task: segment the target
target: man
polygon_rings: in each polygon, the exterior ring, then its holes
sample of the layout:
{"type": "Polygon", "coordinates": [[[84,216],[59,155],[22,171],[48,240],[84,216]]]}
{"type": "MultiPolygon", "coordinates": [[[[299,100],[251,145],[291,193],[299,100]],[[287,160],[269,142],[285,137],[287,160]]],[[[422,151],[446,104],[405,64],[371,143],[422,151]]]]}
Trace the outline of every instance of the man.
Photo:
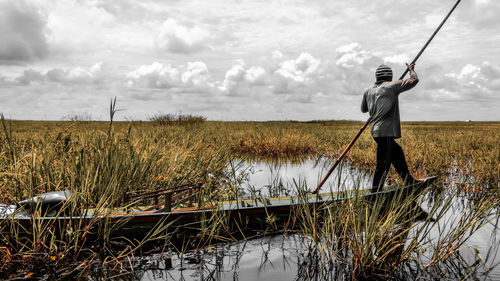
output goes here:
{"type": "Polygon", "coordinates": [[[399,94],[412,88],[417,84],[419,80],[417,75],[414,70],[414,64],[407,65],[410,75],[410,79],[402,80],[392,81],[393,74],[391,68],[382,64],[377,69],[375,74],[376,80],[375,84],[365,91],[360,110],[364,113],[369,112],[371,117],[370,128],[372,136],[377,144],[377,164],[373,180],[372,188],[372,192],[376,192],[382,189],[392,162],[398,174],[408,184],[414,183],[415,181],[408,169],[403,150],[395,140],[401,137],[399,106],[398,98],[399,94]]]}

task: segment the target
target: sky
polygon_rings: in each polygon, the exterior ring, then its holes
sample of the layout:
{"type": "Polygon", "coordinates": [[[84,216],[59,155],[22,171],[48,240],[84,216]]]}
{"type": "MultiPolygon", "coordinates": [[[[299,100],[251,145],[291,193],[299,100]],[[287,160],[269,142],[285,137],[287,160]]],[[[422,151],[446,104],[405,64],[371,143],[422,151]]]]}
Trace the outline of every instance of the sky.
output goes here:
{"type": "MultiPolygon", "coordinates": [[[[0,111],[7,118],[22,120],[59,120],[74,116],[89,116],[94,120],[109,120],[109,103],[112,98],[117,98],[117,120],[146,120],[153,115],[168,113],[201,115],[213,120],[314,120],[337,119],[366,120],[368,116],[359,111],[363,92],[374,83],[374,70],[382,63],[390,65],[396,79],[403,73],[406,63],[412,60],[456,1],[413,0],[401,1],[343,0],[273,1],[107,0],[0,0],[0,111]]],[[[401,119],[430,121],[453,120],[500,120],[500,0],[463,0],[414,67],[421,81],[415,88],[400,95],[401,119]]]]}

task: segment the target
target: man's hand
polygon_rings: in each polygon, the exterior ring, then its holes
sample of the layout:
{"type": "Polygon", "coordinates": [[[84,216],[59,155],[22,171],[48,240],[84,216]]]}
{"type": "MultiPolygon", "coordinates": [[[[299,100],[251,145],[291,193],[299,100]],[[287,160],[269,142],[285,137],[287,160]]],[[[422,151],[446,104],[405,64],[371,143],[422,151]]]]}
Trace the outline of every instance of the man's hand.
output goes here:
{"type": "Polygon", "coordinates": [[[413,71],[415,66],[415,64],[413,63],[410,64],[406,63],[406,65],[409,71],[413,71]]]}

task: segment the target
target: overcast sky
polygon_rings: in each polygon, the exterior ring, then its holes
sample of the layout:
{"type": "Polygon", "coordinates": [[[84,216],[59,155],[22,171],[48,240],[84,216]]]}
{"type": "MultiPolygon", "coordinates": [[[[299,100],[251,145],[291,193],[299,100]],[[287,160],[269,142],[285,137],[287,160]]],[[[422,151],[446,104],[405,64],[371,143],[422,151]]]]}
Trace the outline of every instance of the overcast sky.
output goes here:
{"type": "MultiPolygon", "coordinates": [[[[364,120],[368,117],[360,112],[360,103],[363,91],[374,82],[374,69],[383,62],[391,66],[397,78],[404,70],[404,63],[411,61],[453,5],[456,0],[435,0],[379,1],[366,0],[334,1],[235,1],[91,0],[87,1],[65,0],[0,0],[0,110],[7,118],[57,120],[69,114],[90,114],[94,119],[107,120],[110,99],[117,96],[118,119],[145,119],[156,113],[181,113],[203,115],[212,120],[284,120],[349,119],[364,120]]],[[[400,95],[401,120],[500,120],[500,0],[464,0],[416,64],[416,70],[421,80],[415,89],[400,95]]]]}

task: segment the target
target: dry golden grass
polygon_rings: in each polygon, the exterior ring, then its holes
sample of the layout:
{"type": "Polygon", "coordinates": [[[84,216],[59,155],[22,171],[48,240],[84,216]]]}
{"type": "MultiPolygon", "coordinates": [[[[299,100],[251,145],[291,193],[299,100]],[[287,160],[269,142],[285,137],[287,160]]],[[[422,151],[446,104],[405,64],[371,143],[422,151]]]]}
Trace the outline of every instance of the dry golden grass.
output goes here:
{"type": "MultiPolygon", "coordinates": [[[[362,122],[338,121],[317,122],[205,122],[195,126],[156,126],[154,122],[114,122],[114,140],[121,145],[115,149],[116,154],[127,158],[133,148],[134,155],[141,154],[140,159],[155,159],[157,166],[151,168],[139,183],[129,182],[130,188],[144,188],[154,183],[149,179],[161,176],[169,179],[170,184],[183,183],[182,178],[186,181],[197,181],[210,171],[214,172],[223,169],[225,160],[232,158],[305,156],[313,154],[322,154],[337,157],[361,126],[362,122]],[[179,170],[189,170],[190,174],[178,176],[179,170]],[[211,161],[215,154],[218,161],[211,161]]],[[[40,191],[66,188],[73,172],[67,165],[63,170],[60,166],[75,160],[79,151],[94,152],[101,151],[106,146],[107,122],[82,122],[12,121],[12,149],[5,133],[0,136],[0,178],[2,194],[15,194],[15,188],[34,180],[33,184],[28,187],[40,191]],[[43,165],[43,172],[30,176],[30,167],[43,165]],[[14,156],[16,165],[10,160],[14,156]]],[[[440,175],[474,179],[476,187],[498,190],[500,174],[500,147],[497,142],[500,131],[500,122],[409,122],[402,125],[403,137],[398,141],[404,149],[410,168],[417,176],[440,175]]],[[[376,145],[367,129],[352,148],[346,159],[351,165],[372,170],[375,165],[375,151],[376,145]]],[[[96,152],[91,157],[102,157],[96,152]]]]}
{"type": "MultiPolygon", "coordinates": [[[[126,191],[149,191],[189,183],[216,183],[232,181],[227,169],[227,163],[234,159],[246,160],[261,157],[284,157],[320,154],[337,157],[361,126],[361,122],[340,121],[304,122],[201,122],[194,126],[159,126],[154,122],[114,122],[111,127],[109,122],[86,122],[6,121],[0,137],[0,203],[12,203],[43,192],[70,189],[80,192],[79,206],[92,206],[106,209],[118,201],[126,191]]],[[[471,195],[498,193],[500,174],[500,148],[497,141],[500,131],[500,122],[412,122],[403,124],[403,138],[398,141],[404,149],[410,168],[417,176],[442,175],[442,179],[453,176],[460,182],[459,187],[471,195]]],[[[87,232],[79,230],[63,237],[57,237],[44,226],[34,224],[31,238],[22,242],[11,239],[18,233],[12,232],[2,236],[3,245],[0,251],[15,259],[28,253],[32,257],[40,257],[41,253],[56,257],[66,257],[85,248],[82,236],[87,232]]],[[[375,164],[375,144],[367,129],[345,158],[351,165],[364,169],[373,169],[375,164]]],[[[359,251],[360,262],[377,267],[369,257],[370,249],[350,234],[351,250],[359,251]]],[[[213,233],[216,237],[221,236],[222,222],[213,226],[207,226],[203,233],[213,233]]],[[[100,242],[107,250],[110,229],[103,225],[104,239],[100,242]]],[[[119,257],[129,253],[140,243],[127,246],[119,257]]],[[[360,220],[344,231],[358,231],[360,220]]],[[[357,214],[362,209],[347,209],[346,214],[357,214]]],[[[304,229],[315,229],[312,220],[310,224],[304,224],[304,229]]],[[[94,257],[98,254],[86,249],[87,254],[94,257]]],[[[213,194],[212,190],[203,190],[204,194],[213,194]]],[[[333,223],[337,218],[331,220],[330,228],[336,228],[333,223]]],[[[324,236],[324,232],[318,230],[319,236],[324,236]]],[[[218,194],[234,194],[229,191],[218,194]]],[[[234,188],[235,183],[226,185],[234,188]]],[[[308,214],[302,214],[305,220],[308,214]]],[[[0,229],[5,234],[6,229],[0,229]]]]}

